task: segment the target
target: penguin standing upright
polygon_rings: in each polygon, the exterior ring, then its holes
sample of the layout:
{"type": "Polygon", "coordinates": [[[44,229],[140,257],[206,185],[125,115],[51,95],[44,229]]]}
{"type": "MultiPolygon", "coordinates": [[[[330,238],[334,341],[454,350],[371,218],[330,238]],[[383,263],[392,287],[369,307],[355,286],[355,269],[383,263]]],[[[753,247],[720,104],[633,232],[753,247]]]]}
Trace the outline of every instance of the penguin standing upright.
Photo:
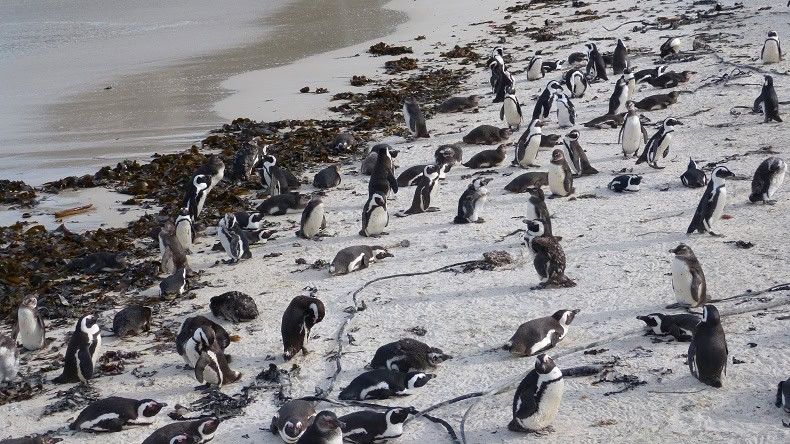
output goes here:
{"type": "Polygon", "coordinates": [[[270,196],[275,196],[289,193],[291,188],[291,184],[289,180],[289,173],[278,165],[276,157],[272,155],[267,155],[263,157],[262,168],[258,170],[261,184],[270,196]]]}
{"type": "Polygon", "coordinates": [[[17,322],[14,326],[12,332],[12,338],[27,350],[37,350],[44,346],[46,330],[44,322],[37,308],[37,298],[31,296],[25,298],[17,310],[17,322]]]}
{"type": "Polygon", "coordinates": [[[722,387],[722,375],[726,376],[726,370],[728,358],[728,351],[725,334],[721,324],[719,312],[714,305],[708,304],[703,306],[703,318],[697,326],[688,350],[688,365],[692,375],[704,383],[716,388],[722,387]]]}
{"type": "Polygon", "coordinates": [[[525,168],[532,166],[539,167],[536,163],[537,156],[539,151],[542,137],[542,129],[543,123],[540,119],[536,118],[530,122],[529,127],[518,140],[513,165],[525,168]]]}
{"type": "Polygon", "coordinates": [[[612,66],[613,70],[613,74],[618,75],[623,74],[623,71],[627,68],[629,64],[628,59],[628,51],[622,40],[623,39],[618,39],[613,55],[612,66]]]}
{"type": "Polygon", "coordinates": [[[753,203],[760,201],[769,204],[774,204],[776,201],[770,200],[782,184],[787,170],[787,165],[784,160],[777,157],[769,157],[762,162],[758,167],[753,177],[751,188],[752,192],[749,197],[749,201],[753,203]]]}
{"type": "Polygon", "coordinates": [[[398,183],[394,173],[393,157],[397,157],[398,151],[393,149],[387,144],[378,144],[371,149],[377,152],[377,158],[368,185],[369,197],[375,194],[381,195],[385,200],[389,197],[390,191],[397,194],[398,190],[398,183]]]}
{"type": "Polygon", "coordinates": [[[689,234],[694,232],[716,234],[712,231],[714,225],[721,217],[723,213],[727,198],[726,183],[726,178],[735,176],[726,166],[718,166],[712,171],[710,180],[703,195],[700,200],[691,223],[687,230],[689,234]]]}
{"type": "Polygon", "coordinates": [[[72,430],[107,432],[118,432],[122,430],[123,426],[128,424],[145,425],[153,423],[156,415],[168,404],[156,402],[152,399],[144,399],[140,400],[113,396],[93,402],[79,413],[78,417],[68,426],[72,430]]]}
{"type": "Polygon", "coordinates": [[[661,45],[660,50],[660,56],[662,59],[672,54],[678,54],[680,51],[680,47],[681,43],[679,38],[674,37],[670,37],[661,45]]]}
{"type": "Polygon", "coordinates": [[[709,298],[706,289],[706,282],[702,267],[699,261],[691,248],[682,243],[668,252],[674,253],[671,269],[672,273],[672,285],[678,304],[688,307],[698,307],[707,303],[709,298]]]}
{"type": "Polygon", "coordinates": [[[561,92],[555,94],[557,106],[557,117],[558,123],[561,128],[572,127],[576,125],[576,111],[572,102],[568,96],[561,92]]]}
{"type": "Polygon", "coordinates": [[[315,417],[312,424],[306,429],[297,442],[297,444],[343,444],[343,436],[342,429],[345,425],[333,412],[324,410],[318,413],[315,417]]]}
{"type": "Polygon", "coordinates": [[[782,54],[780,42],[776,31],[769,31],[768,37],[765,41],[761,51],[761,61],[766,64],[775,63],[779,63],[782,59],[782,54]]]}
{"type": "Polygon", "coordinates": [[[503,65],[499,67],[499,73],[495,87],[495,91],[496,95],[492,103],[502,103],[507,93],[515,94],[515,83],[512,75],[503,65]]]}
{"type": "Polygon", "coordinates": [[[764,82],[761,93],[755,101],[753,107],[753,112],[760,112],[761,107],[764,114],[766,123],[771,121],[782,122],[782,120],[779,114],[779,103],[777,95],[773,85],[773,80],[772,76],[766,74],[764,77],[764,82]]]}
{"type": "Polygon", "coordinates": [[[525,223],[530,220],[541,219],[544,223],[544,230],[547,235],[552,235],[550,215],[546,205],[544,193],[540,187],[527,188],[530,195],[527,204],[525,214],[525,223]]]}
{"type": "Polygon", "coordinates": [[[171,275],[167,277],[160,282],[160,297],[167,300],[172,300],[174,297],[183,295],[188,286],[188,280],[185,278],[187,273],[185,268],[180,268],[171,275]]]}
{"type": "Polygon", "coordinates": [[[564,381],[562,372],[548,355],[542,354],[536,357],[535,368],[529,372],[519,385],[515,393],[512,406],[513,418],[507,428],[512,431],[529,432],[537,432],[550,426],[557,414],[564,390],[564,381]]]}
{"type": "Polygon", "coordinates": [[[516,332],[511,338],[502,348],[518,356],[531,356],[550,349],[557,345],[568,333],[569,326],[580,311],[579,309],[569,310],[565,309],[557,311],[550,316],[543,317],[531,320],[524,323],[519,326],[516,332]]]}
{"type": "Polygon", "coordinates": [[[436,190],[438,190],[438,179],[440,166],[436,165],[426,165],[423,172],[417,181],[412,205],[409,209],[396,213],[396,216],[403,216],[431,211],[431,204],[432,200],[436,195],[436,190]]]}
{"type": "Polygon", "coordinates": [[[386,206],[386,201],[383,196],[374,193],[368,200],[363,208],[362,221],[362,228],[358,234],[365,237],[378,236],[384,234],[384,229],[388,226],[389,216],[386,206]]]}
{"type": "Polygon", "coordinates": [[[94,315],[87,315],[80,318],[69,340],[64,362],[63,373],[59,376],[53,379],[53,382],[59,384],[66,383],[81,382],[85,383],[92,378],[97,358],[100,354],[101,342],[100,328],[97,324],[94,315]]]}
{"type": "Polygon", "coordinates": [[[554,94],[558,92],[562,92],[562,85],[554,79],[553,81],[548,82],[542,93],[538,98],[534,108],[532,117],[533,121],[537,119],[545,119],[549,116],[554,100],[554,94]]]}
{"type": "Polygon", "coordinates": [[[509,128],[515,131],[519,129],[523,118],[520,103],[515,95],[516,94],[508,93],[505,97],[500,112],[500,120],[505,120],[509,128]]]}
{"type": "Polygon", "coordinates": [[[624,76],[621,76],[617,81],[612,95],[609,101],[609,109],[608,114],[620,114],[625,112],[626,104],[628,96],[628,86],[624,76]]]}
{"type": "Polygon", "coordinates": [[[575,176],[585,176],[599,174],[598,170],[591,166],[588,159],[585,151],[581,146],[579,142],[580,134],[578,130],[573,130],[563,137],[563,147],[566,156],[566,160],[573,171],[575,176]]]}
{"type": "Polygon", "coordinates": [[[634,103],[630,100],[627,104],[628,112],[620,131],[618,141],[621,142],[623,154],[626,159],[631,155],[636,156],[643,143],[647,143],[648,139],[647,131],[642,125],[634,103]]]}
{"type": "Polygon", "coordinates": [[[224,217],[220,220],[217,232],[217,236],[226,253],[230,258],[230,263],[237,263],[242,259],[247,259],[252,257],[249,247],[249,241],[241,228],[237,222],[235,215],[232,213],[226,213],[224,217]]]}
{"type": "Polygon", "coordinates": [[[530,61],[527,68],[527,79],[531,81],[538,80],[544,77],[545,74],[542,68],[542,60],[541,51],[536,51],[535,55],[530,61]]]}
{"type": "Polygon", "coordinates": [[[16,377],[19,367],[19,352],[15,342],[13,339],[3,334],[0,334],[0,385],[5,381],[11,381],[16,377]]]}
{"type": "Polygon", "coordinates": [[[300,223],[300,228],[296,234],[299,237],[309,240],[316,236],[320,231],[326,227],[326,220],[324,206],[322,201],[318,195],[313,195],[310,201],[303,211],[300,223]]]}
{"type": "Polygon", "coordinates": [[[546,232],[544,222],[539,219],[535,220],[527,221],[527,229],[524,237],[524,241],[533,256],[533,263],[534,267],[541,278],[541,282],[537,288],[554,287],[573,287],[577,285],[564,274],[566,263],[565,254],[556,237],[550,235],[546,232]]]}
{"type": "Polygon", "coordinates": [[[485,221],[479,216],[488,197],[489,192],[486,185],[494,179],[478,177],[472,181],[464,192],[459,200],[458,208],[458,212],[453,222],[456,224],[480,223],[485,221]]]}
{"type": "Polygon", "coordinates": [[[175,221],[176,233],[176,237],[186,254],[191,254],[191,247],[195,237],[194,229],[191,216],[188,208],[181,208],[178,216],[175,221]]]}
{"type": "MultiPolygon", "coordinates": [[[[219,156],[215,154],[210,156],[207,163],[202,165],[196,169],[193,175],[206,175],[210,178],[210,182],[205,194],[210,193],[215,186],[224,178],[225,164],[219,156]]],[[[198,208],[198,213],[202,212],[202,206],[198,208]]]]}
{"type": "Polygon", "coordinates": [[[284,359],[287,361],[293,358],[300,350],[304,354],[308,354],[307,345],[311,329],[316,324],[323,320],[325,313],[325,308],[323,302],[314,297],[304,296],[297,296],[291,300],[282,317],[281,328],[281,332],[284,349],[284,359]]]}
{"type": "Polygon", "coordinates": [[[295,444],[301,436],[312,423],[316,415],[315,408],[315,404],[312,402],[298,399],[288,401],[280,407],[272,419],[270,430],[273,434],[279,434],[283,441],[289,444],[295,444]]]}
{"type": "Polygon", "coordinates": [[[608,77],[606,73],[606,69],[603,57],[598,50],[596,43],[586,43],[588,58],[587,71],[586,76],[589,81],[593,82],[597,80],[608,80],[608,77]]]}
{"type": "Polygon", "coordinates": [[[573,69],[570,71],[566,72],[563,76],[567,89],[571,92],[571,98],[583,97],[584,94],[589,85],[586,77],[582,71],[578,69],[573,69]]]}
{"type": "Polygon", "coordinates": [[[549,168],[549,188],[553,196],[565,197],[575,193],[575,189],[573,186],[573,175],[561,149],[555,149],[552,154],[552,157],[549,168]]]}
{"type": "Polygon", "coordinates": [[[648,140],[642,153],[636,162],[636,164],[647,162],[650,167],[657,169],[662,169],[665,167],[659,167],[657,164],[659,158],[663,158],[667,156],[669,152],[669,148],[673,137],[674,127],[678,125],[682,125],[682,123],[676,119],[668,116],[662,123],[658,131],[648,140]]]}
{"type": "Polygon", "coordinates": [[[415,139],[418,138],[429,138],[430,136],[427,129],[425,119],[416,100],[411,97],[404,98],[403,113],[407,128],[409,129],[415,139]]]}
{"type": "Polygon", "coordinates": [[[704,187],[707,183],[708,179],[704,171],[698,168],[696,163],[690,156],[687,169],[680,177],[682,184],[687,187],[694,188],[704,187]]]}
{"type": "Polygon", "coordinates": [[[185,194],[183,202],[183,206],[187,208],[192,219],[196,221],[204,204],[208,193],[208,188],[211,182],[211,178],[207,175],[198,174],[192,177],[185,189],[185,194]]]}
{"type": "Polygon", "coordinates": [[[783,407],[783,409],[786,413],[790,413],[790,377],[784,381],[780,381],[778,384],[775,405],[778,408],[783,407]]]}

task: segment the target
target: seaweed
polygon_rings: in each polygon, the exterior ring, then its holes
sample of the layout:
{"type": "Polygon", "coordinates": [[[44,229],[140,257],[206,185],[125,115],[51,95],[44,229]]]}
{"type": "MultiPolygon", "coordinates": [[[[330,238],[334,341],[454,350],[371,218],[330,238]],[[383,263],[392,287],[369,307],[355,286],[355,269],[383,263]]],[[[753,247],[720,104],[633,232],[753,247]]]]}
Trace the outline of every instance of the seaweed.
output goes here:
{"type": "Polygon", "coordinates": [[[378,56],[382,56],[386,55],[391,56],[395,56],[409,53],[413,53],[412,48],[404,46],[391,46],[382,42],[373,45],[369,48],[368,52],[374,55],[378,56]]]}
{"type": "Polygon", "coordinates": [[[405,71],[413,70],[417,69],[417,60],[412,58],[406,57],[402,57],[401,59],[384,62],[386,63],[384,65],[386,74],[394,74],[399,73],[405,71]]]}

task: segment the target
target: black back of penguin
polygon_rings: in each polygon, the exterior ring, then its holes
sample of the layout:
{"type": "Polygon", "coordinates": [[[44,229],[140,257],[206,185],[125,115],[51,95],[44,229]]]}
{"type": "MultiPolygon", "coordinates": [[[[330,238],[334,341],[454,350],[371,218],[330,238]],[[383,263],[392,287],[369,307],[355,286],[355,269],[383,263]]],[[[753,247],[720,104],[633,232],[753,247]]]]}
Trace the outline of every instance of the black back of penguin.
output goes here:
{"type": "Polygon", "coordinates": [[[92,403],[80,412],[77,418],[69,427],[73,430],[83,430],[88,429],[115,432],[120,431],[127,422],[138,422],[144,424],[153,422],[153,418],[167,404],[159,403],[151,399],[138,400],[129,398],[117,397],[109,397],[92,403]]]}
{"type": "Polygon", "coordinates": [[[391,149],[389,145],[385,144],[378,144],[371,149],[377,151],[377,157],[375,165],[368,184],[369,197],[375,194],[379,194],[386,199],[390,191],[397,193],[399,188],[397,180],[394,175],[394,167],[392,158],[397,157],[397,151],[391,149]]]}
{"type": "Polygon", "coordinates": [[[369,366],[375,369],[386,368],[403,372],[427,370],[435,368],[437,364],[452,358],[452,356],[445,354],[442,350],[411,338],[403,338],[399,340],[382,346],[378,348],[369,366]]]}
{"type": "Polygon", "coordinates": [[[396,408],[386,412],[362,411],[350,413],[339,418],[344,425],[342,429],[345,438],[353,442],[361,444],[368,444],[384,440],[397,438],[401,436],[403,432],[403,425],[409,414],[408,409],[396,408]]]}
{"type": "Polygon", "coordinates": [[[338,397],[339,399],[344,400],[385,399],[403,393],[409,389],[409,384],[412,383],[414,388],[420,387],[424,385],[436,375],[414,372],[405,373],[397,371],[385,369],[378,369],[365,372],[353,379],[346,388],[342,390],[338,397]]]}
{"type": "Polygon", "coordinates": [[[714,305],[708,304],[703,307],[703,318],[697,326],[688,351],[688,363],[691,373],[703,383],[718,388],[722,387],[722,375],[726,375],[726,371],[728,356],[728,351],[725,334],[721,324],[718,310],[714,305]]]}

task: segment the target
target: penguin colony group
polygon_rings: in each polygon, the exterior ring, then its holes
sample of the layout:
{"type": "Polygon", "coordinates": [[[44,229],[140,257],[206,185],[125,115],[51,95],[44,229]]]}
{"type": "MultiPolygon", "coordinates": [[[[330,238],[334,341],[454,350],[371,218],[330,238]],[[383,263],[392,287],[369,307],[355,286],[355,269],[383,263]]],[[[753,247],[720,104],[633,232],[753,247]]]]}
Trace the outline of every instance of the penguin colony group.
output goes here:
{"type": "MultiPolygon", "coordinates": [[[[358,236],[377,238],[397,229],[397,220],[390,221],[388,203],[402,188],[415,187],[411,207],[394,213],[401,217],[440,211],[435,205],[440,186],[452,168],[487,169],[505,166],[510,139],[523,127],[508,168],[541,170],[524,172],[503,187],[507,191],[527,194],[523,244],[529,252],[540,281],[533,289],[574,287],[577,283],[565,274],[566,260],[561,237],[555,236],[544,190],[547,186],[551,198],[575,199],[578,189],[590,188],[584,177],[597,175],[582,145],[583,133],[576,128],[620,128],[617,143],[625,160],[659,170],[683,124],[677,117],[665,117],[650,136],[646,117],[639,112],[666,109],[678,101],[678,91],[635,99],[638,83],[668,89],[689,81],[693,71],[673,72],[664,65],[636,71],[623,39],[617,39],[608,61],[595,43],[586,43],[586,55],[575,53],[566,60],[544,60],[542,52],[536,50],[522,75],[527,81],[547,81],[525,123],[515,75],[508,68],[504,46],[493,48],[488,64],[494,103],[501,104],[497,117],[508,126],[481,125],[471,130],[457,143],[438,146],[433,164],[413,165],[395,177],[397,150],[384,143],[374,145],[363,160],[361,172],[369,176],[367,198],[360,201],[362,225],[358,236]],[[616,77],[606,114],[582,124],[572,99],[583,98],[592,84],[609,81],[609,71],[616,77]],[[464,145],[499,145],[496,149],[482,150],[463,162],[464,145]],[[543,133],[555,109],[556,127],[570,129],[563,137],[543,133]]],[[[272,234],[264,229],[267,218],[302,212],[296,236],[305,240],[320,239],[332,209],[325,207],[320,193],[298,194],[301,181],[280,165],[265,145],[254,140],[237,155],[232,174],[237,180],[257,173],[268,197],[252,212],[225,213],[216,223],[216,235],[229,265],[253,258],[251,245],[265,243],[272,234]]],[[[716,389],[724,386],[729,354],[720,313],[708,294],[702,264],[689,245],[682,243],[671,250],[671,281],[678,307],[689,309],[685,314],[652,313],[638,317],[651,333],[689,342],[687,364],[692,376],[716,389]]],[[[538,432],[550,427],[559,410],[565,388],[562,371],[547,353],[566,336],[579,309],[560,309],[552,314],[522,323],[502,348],[515,356],[534,357],[534,366],[514,391],[509,431],[538,432]]],[[[323,444],[379,442],[399,438],[413,409],[362,410],[339,417],[329,410],[317,411],[318,400],[294,399],[283,404],[271,420],[270,431],[287,443],[323,444]]],[[[438,348],[408,337],[379,347],[365,370],[339,392],[338,401],[380,400],[408,395],[439,376],[431,372],[451,357],[438,348]]],[[[165,222],[158,233],[162,279],[159,291],[162,298],[171,300],[187,293],[193,272],[187,258],[195,252],[196,226],[210,193],[225,177],[225,163],[216,155],[195,171],[185,185],[183,205],[174,220],[165,222]]],[[[232,337],[221,324],[203,315],[185,318],[178,329],[173,347],[197,381],[214,389],[239,381],[243,373],[232,369],[227,351],[232,337]]],[[[120,432],[129,427],[152,425],[166,404],[152,399],[135,399],[113,396],[93,402],[76,415],[69,427],[73,432],[120,432]]],[[[708,176],[690,156],[688,166],[678,182],[688,188],[705,188],[687,231],[714,235],[727,203],[726,179],[736,176],[724,165],[715,165],[708,176]]],[[[29,296],[20,303],[12,337],[0,335],[0,383],[13,383],[20,366],[20,354],[44,349],[47,327],[37,309],[37,297],[29,296]]],[[[52,383],[88,383],[94,376],[103,338],[95,315],[80,317],[67,344],[62,372],[52,383]]],[[[311,331],[331,308],[314,296],[295,296],[284,310],[281,323],[284,362],[306,354],[311,331]]],[[[212,441],[221,421],[215,417],[171,423],[154,431],[142,444],[203,443],[212,441]]],[[[779,157],[769,157],[760,164],[753,176],[749,203],[773,204],[788,165],[779,157]]],[[[253,321],[259,316],[255,299],[236,290],[211,298],[210,311],[214,319],[236,323],[253,321]]],[[[384,245],[355,245],[338,251],[328,270],[333,277],[368,268],[374,261],[393,256],[384,245]]],[[[459,198],[454,224],[484,223],[482,215],[493,178],[477,175],[459,198]]],[[[111,331],[120,338],[150,331],[152,308],[133,304],[116,313],[111,331]]],[[[751,108],[768,122],[782,122],[772,76],[765,74],[762,89],[751,108]]],[[[72,262],[87,273],[111,272],[125,268],[124,255],[98,252],[72,262]]],[[[426,120],[415,98],[405,97],[402,110],[406,127],[414,139],[431,138],[426,120]]],[[[476,109],[485,96],[454,97],[436,106],[439,112],[450,113],[476,109]]],[[[331,165],[318,172],[311,183],[319,190],[331,189],[343,183],[338,165],[331,165]]],[[[638,192],[643,176],[624,173],[613,178],[606,187],[614,193],[638,192]]],[[[770,31],[759,56],[763,64],[780,63],[783,59],[777,32],[770,31]]],[[[778,383],[775,405],[790,413],[790,379],[778,383]]],[[[661,59],[683,51],[681,39],[670,37],[659,46],[661,59]]],[[[336,147],[348,147],[357,143],[350,134],[341,134],[334,142],[336,147]]],[[[56,441],[41,437],[5,440],[0,443],[56,441]]]]}

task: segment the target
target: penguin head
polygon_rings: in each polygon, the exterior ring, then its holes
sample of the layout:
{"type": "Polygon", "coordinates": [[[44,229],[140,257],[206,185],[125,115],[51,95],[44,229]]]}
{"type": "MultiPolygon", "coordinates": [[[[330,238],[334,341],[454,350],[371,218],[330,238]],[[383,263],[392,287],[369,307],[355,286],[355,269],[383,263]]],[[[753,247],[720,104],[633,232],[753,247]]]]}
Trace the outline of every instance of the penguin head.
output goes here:
{"type": "Polygon", "coordinates": [[[235,214],[231,213],[226,213],[223,220],[224,220],[225,226],[225,227],[229,229],[233,227],[236,223],[236,219],[235,214]]]}
{"type": "Polygon", "coordinates": [[[572,130],[564,136],[566,140],[574,141],[578,141],[580,134],[578,130],[572,130]]]}
{"type": "Polygon", "coordinates": [[[535,368],[536,372],[540,374],[547,374],[553,371],[556,367],[556,365],[551,357],[546,354],[541,354],[536,357],[535,368]]]}
{"type": "Polygon", "coordinates": [[[710,175],[715,179],[717,179],[722,180],[729,177],[733,177],[736,175],[730,171],[726,166],[717,166],[710,175]]]}
{"type": "Polygon", "coordinates": [[[275,157],[271,155],[266,155],[263,157],[263,161],[262,163],[265,168],[270,167],[276,165],[277,162],[275,157]]]}
{"type": "Polygon", "coordinates": [[[196,329],[193,335],[192,339],[196,342],[202,345],[206,349],[210,347],[215,341],[216,337],[214,330],[210,327],[206,326],[207,327],[201,327],[196,329]]]}
{"type": "Polygon", "coordinates": [[[373,194],[370,199],[371,203],[371,207],[375,205],[376,206],[385,207],[386,205],[385,199],[379,194],[373,194]]]}
{"type": "Polygon", "coordinates": [[[345,424],[339,420],[333,412],[325,410],[318,413],[315,417],[313,424],[318,429],[321,434],[328,434],[333,432],[339,428],[345,427],[345,424]]]}
{"type": "Polygon", "coordinates": [[[289,437],[296,439],[301,435],[304,430],[304,425],[301,421],[295,420],[289,420],[284,424],[283,428],[283,432],[289,437]]]}
{"type": "Polygon", "coordinates": [[[554,95],[556,101],[567,105],[568,102],[567,97],[563,92],[555,92],[554,95]]]}
{"type": "Polygon", "coordinates": [[[588,55],[594,51],[597,51],[597,45],[594,43],[588,43],[584,46],[586,46],[588,55]]]}
{"type": "Polygon", "coordinates": [[[776,31],[771,30],[771,31],[768,32],[768,37],[771,38],[778,38],[778,35],[776,31]]]}
{"type": "Polygon", "coordinates": [[[576,309],[570,310],[566,309],[564,310],[560,310],[554,313],[551,317],[553,318],[565,326],[567,326],[571,324],[575,317],[580,311],[580,309],[576,309]]]}
{"type": "Polygon", "coordinates": [[[207,437],[213,437],[221,421],[217,418],[213,417],[200,420],[197,429],[201,437],[203,442],[207,442],[207,437]]]}
{"type": "Polygon", "coordinates": [[[638,186],[641,184],[642,176],[636,175],[629,175],[628,178],[628,185],[634,186],[638,186]]]}
{"type": "Polygon", "coordinates": [[[555,149],[552,154],[551,161],[551,163],[558,164],[556,163],[561,163],[563,162],[565,158],[562,150],[558,149],[555,149]]]}
{"type": "Polygon", "coordinates": [[[179,211],[179,216],[182,217],[190,217],[189,210],[189,209],[185,207],[181,207],[179,211]]]}
{"type": "Polygon", "coordinates": [[[325,308],[322,302],[316,298],[312,298],[315,300],[310,302],[308,306],[309,312],[305,316],[305,323],[310,327],[322,321],[325,315],[325,308]]]}
{"type": "Polygon", "coordinates": [[[696,162],[690,157],[689,158],[689,162],[687,166],[687,169],[690,170],[696,170],[697,168],[696,162]]]}
{"type": "Polygon", "coordinates": [[[388,410],[385,414],[386,423],[389,425],[401,424],[405,422],[408,417],[410,413],[409,409],[399,408],[388,410]]]}
{"type": "Polygon", "coordinates": [[[684,81],[688,81],[692,78],[690,77],[698,72],[694,71],[686,70],[681,73],[681,74],[683,77],[684,81]]]}
{"type": "Polygon", "coordinates": [[[430,363],[434,365],[444,362],[444,361],[452,359],[451,355],[444,354],[441,349],[435,347],[431,347],[428,353],[428,358],[430,363]]]}
{"type": "Polygon", "coordinates": [[[160,403],[155,401],[151,399],[145,399],[138,401],[137,413],[139,418],[150,418],[156,416],[162,409],[168,405],[165,403],[160,403]]]}
{"type": "Polygon", "coordinates": [[[496,57],[498,54],[500,57],[504,57],[504,48],[501,46],[496,46],[492,51],[492,57],[496,57]]]}
{"type": "Polygon", "coordinates": [[[633,72],[630,68],[624,68],[622,77],[627,83],[635,78],[635,76],[633,72]]]}
{"type": "Polygon", "coordinates": [[[173,235],[175,234],[176,228],[174,224],[169,220],[163,224],[163,225],[160,232],[166,235],[173,235]]]}
{"type": "Polygon", "coordinates": [[[308,194],[293,193],[297,196],[297,207],[300,208],[305,208],[309,203],[312,197],[308,194]]]}
{"type": "Polygon", "coordinates": [[[209,157],[209,164],[216,169],[220,170],[225,168],[224,162],[222,160],[219,155],[214,154],[209,157]]]}
{"type": "Polygon", "coordinates": [[[494,179],[492,178],[484,178],[480,177],[473,180],[472,184],[470,184],[470,187],[475,189],[476,190],[480,190],[482,189],[489,183],[494,179]]]}
{"type": "Polygon", "coordinates": [[[481,96],[479,95],[470,95],[468,98],[468,99],[471,103],[474,106],[478,106],[481,96]]]}
{"type": "Polygon", "coordinates": [[[404,103],[407,104],[411,105],[412,104],[416,105],[417,104],[416,100],[412,97],[411,96],[407,96],[405,97],[404,98],[404,103]]]}
{"type": "Polygon", "coordinates": [[[94,315],[87,315],[80,318],[78,325],[78,329],[85,333],[89,334],[98,329],[96,325],[97,321],[94,315]]]}
{"type": "Polygon", "coordinates": [[[693,251],[690,247],[683,243],[680,243],[677,247],[671,250],[668,251],[672,253],[673,253],[677,256],[693,257],[694,255],[693,251]]]}
{"type": "Polygon", "coordinates": [[[531,198],[533,197],[538,201],[544,201],[545,199],[545,195],[541,187],[529,187],[531,188],[527,188],[527,192],[530,194],[531,198]]]}
{"type": "Polygon", "coordinates": [[[767,75],[767,73],[764,77],[764,86],[768,87],[772,87],[773,85],[773,79],[771,75],[767,75]]]}
{"type": "Polygon", "coordinates": [[[193,184],[197,190],[203,190],[207,188],[211,180],[209,176],[207,175],[202,174],[194,176],[193,180],[193,184]]]}
{"type": "Polygon", "coordinates": [[[703,305],[703,315],[700,323],[715,324],[720,324],[720,315],[718,309],[714,305],[710,304],[703,305]]]}
{"type": "Polygon", "coordinates": [[[437,164],[432,164],[430,165],[426,165],[423,171],[424,176],[432,180],[434,180],[438,177],[441,166],[437,164]]]}
{"type": "Polygon", "coordinates": [[[683,125],[683,123],[676,119],[672,117],[668,117],[663,121],[662,126],[666,129],[679,125],[683,125]]]}
{"type": "Polygon", "coordinates": [[[531,238],[540,237],[545,234],[545,222],[541,219],[535,219],[526,221],[527,227],[525,234],[525,238],[531,238]]]}
{"type": "MultiPolygon", "coordinates": [[[[513,134],[513,131],[509,128],[500,128],[498,132],[499,135],[501,139],[506,140],[510,138],[513,134]]],[[[502,149],[501,147],[505,146],[500,144],[500,148],[497,149],[502,149]]]]}
{"type": "Polygon", "coordinates": [[[412,389],[421,387],[428,384],[426,383],[437,376],[433,374],[428,374],[421,372],[410,372],[406,374],[407,381],[407,389],[412,389]]]}
{"type": "Polygon", "coordinates": [[[390,257],[394,257],[385,247],[379,246],[373,246],[371,247],[374,257],[379,260],[390,257]]]}
{"type": "Polygon", "coordinates": [[[620,47],[625,47],[624,43],[623,43],[622,39],[618,38],[617,41],[617,46],[620,47]]]}
{"type": "Polygon", "coordinates": [[[637,316],[636,318],[642,321],[649,327],[656,327],[660,329],[662,322],[664,314],[653,313],[645,316],[637,316]]]}
{"type": "Polygon", "coordinates": [[[561,92],[563,87],[562,86],[558,81],[554,80],[551,81],[547,83],[546,89],[550,91],[554,91],[561,92]]]}
{"type": "Polygon", "coordinates": [[[540,132],[539,128],[543,127],[543,122],[539,119],[533,119],[530,123],[529,127],[529,131],[532,132],[540,132]]]}
{"type": "Polygon", "coordinates": [[[32,310],[32,309],[36,309],[37,305],[37,298],[32,296],[31,296],[24,298],[24,299],[22,303],[23,306],[32,310]]]}

